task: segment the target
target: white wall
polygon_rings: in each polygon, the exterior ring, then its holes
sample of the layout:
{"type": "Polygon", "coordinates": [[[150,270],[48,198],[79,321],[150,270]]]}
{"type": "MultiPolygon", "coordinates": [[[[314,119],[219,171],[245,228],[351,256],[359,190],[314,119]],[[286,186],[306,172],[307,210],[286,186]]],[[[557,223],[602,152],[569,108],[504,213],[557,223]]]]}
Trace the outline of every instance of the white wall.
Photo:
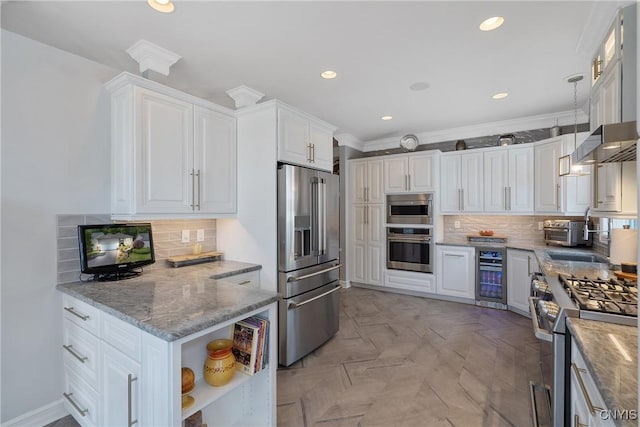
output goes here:
{"type": "Polygon", "coordinates": [[[217,224],[217,249],[224,252],[225,258],[235,260],[261,264],[260,280],[262,288],[277,292],[277,233],[276,228],[277,216],[277,175],[276,108],[267,106],[238,116],[238,158],[238,210],[236,219],[218,219],[217,224]]]}
{"type": "Polygon", "coordinates": [[[1,415],[3,422],[61,399],[62,385],[61,315],[60,296],[56,289],[56,213],[100,213],[109,211],[109,130],[110,116],[108,95],[101,86],[118,71],[11,33],[2,31],[2,119],[1,179],[2,187],[2,274],[1,320],[2,350],[2,390],[1,415]]]}

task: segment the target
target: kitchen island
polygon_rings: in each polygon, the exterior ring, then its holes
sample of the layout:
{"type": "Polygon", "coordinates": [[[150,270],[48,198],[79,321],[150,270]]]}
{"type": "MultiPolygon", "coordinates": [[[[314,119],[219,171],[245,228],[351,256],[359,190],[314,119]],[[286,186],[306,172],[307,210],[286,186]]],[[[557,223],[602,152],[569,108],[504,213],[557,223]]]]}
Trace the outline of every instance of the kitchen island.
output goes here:
{"type": "Polygon", "coordinates": [[[202,410],[203,422],[229,424],[275,425],[275,391],[277,311],[278,294],[210,278],[220,272],[206,264],[180,268],[156,268],[134,279],[115,282],[77,282],[58,285],[57,289],[63,292],[65,384],[64,396],[67,409],[83,425],[131,425],[176,426],[197,411],[202,410]],[[203,366],[207,357],[206,344],[213,339],[231,337],[231,324],[254,315],[260,315],[270,320],[268,367],[252,376],[237,372],[230,383],[221,387],[212,387],[203,381],[203,366]],[[196,400],[189,408],[181,408],[181,367],[189,367],[195,372],[196,388],[190,395],[196,400]]]}

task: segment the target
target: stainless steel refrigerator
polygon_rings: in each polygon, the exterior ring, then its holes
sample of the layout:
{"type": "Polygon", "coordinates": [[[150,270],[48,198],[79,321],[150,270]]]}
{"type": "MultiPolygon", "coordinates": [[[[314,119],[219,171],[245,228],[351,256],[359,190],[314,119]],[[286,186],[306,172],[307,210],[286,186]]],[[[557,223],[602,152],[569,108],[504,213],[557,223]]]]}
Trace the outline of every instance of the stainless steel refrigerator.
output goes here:
{"type": "Polygon", "coordinates": [[[288,366],[319,347],[333,336],[339,328],[339,193],[339,177],[329,173],[292,165],[278,164],[278,290],[280,295],[279,306],[279,364],[288,366]]]}

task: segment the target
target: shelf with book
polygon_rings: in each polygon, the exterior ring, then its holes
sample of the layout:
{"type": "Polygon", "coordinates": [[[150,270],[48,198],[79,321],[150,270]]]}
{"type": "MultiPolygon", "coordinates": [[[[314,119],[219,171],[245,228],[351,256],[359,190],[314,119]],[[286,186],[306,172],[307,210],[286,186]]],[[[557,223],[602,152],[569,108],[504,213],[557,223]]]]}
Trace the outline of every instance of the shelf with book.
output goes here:
{"type": "Polygon", "coordinates": [[[243,425],[268,426],[275,425],[276,421],[275,399],[276,393],[277,345],[275,333],[265,333],[267,357],[264,367],[252,375],[236,371],[231,381],[224,386],[214,387],[205,382],[203,378],[203,368],[207,355],[206,347],[208,342],[221,338],[232,339],[236,322],[246,321],[249,317],[258,316],[268,320],[270,330],[277,327],[277,302],[224,322],[181,341],[177,349],[175,366],[188,367],[194,371],[195,379],[195,388],[187,394],[195,399],[192,404],[183,409],[178,405],[182,426],[186,418],[202,410],[202,423],[210,425],[243,425]]]}

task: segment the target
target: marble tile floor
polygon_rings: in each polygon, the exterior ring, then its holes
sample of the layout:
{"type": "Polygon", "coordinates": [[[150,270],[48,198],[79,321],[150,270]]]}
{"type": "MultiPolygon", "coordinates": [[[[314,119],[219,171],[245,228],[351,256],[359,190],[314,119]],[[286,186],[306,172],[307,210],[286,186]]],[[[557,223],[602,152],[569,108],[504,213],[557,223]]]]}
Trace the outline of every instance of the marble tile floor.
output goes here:
{"type": "Polygon", "coordinates": [[[279,368],[277,375],[277,407],[278,425],[285,427],[340,427],[355,426],[415,427],[440,426],[455,427],[532,426],[528,381],[539,378],[539,344],[532,331],[530,319],[510,312],[463,304],[356,288],[341,290],[340,332],[327,343],[306,357],[287,368],[279,368]]]}
{"type": "MultiPolygon", "coordinates": [[[[277,373],[277,407],[278,427],[346,427],[355,426],[414,427],[528,427],[532,425],[528,380],[539,378],[538,358],[540,346],[532,332],[530,319],[510,312],[462,304],[358,288],[341,290],[340,332],[326,344],[288,368],[280,368],[277,373]]],[[[45,427],[77,427],[77,423],[69,415],[45,427]]]]}

